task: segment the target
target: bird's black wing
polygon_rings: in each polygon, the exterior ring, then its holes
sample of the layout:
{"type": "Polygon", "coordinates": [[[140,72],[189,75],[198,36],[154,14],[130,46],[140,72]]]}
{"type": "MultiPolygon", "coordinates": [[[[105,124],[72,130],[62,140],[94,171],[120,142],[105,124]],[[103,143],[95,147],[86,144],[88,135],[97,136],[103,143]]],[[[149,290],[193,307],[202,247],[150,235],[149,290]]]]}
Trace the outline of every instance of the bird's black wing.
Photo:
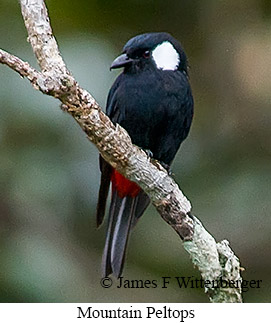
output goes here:
{"type": "MultiPolygon", "coordinates": [[[[109,213],[108,224],[106,236],[106,241],[103,255],[102,268],[103,276],[107,276],[113,272],[116,277],[120,276],[122,271],[124,262],[126,249],[131,228],[135,225],[138,219],[144,212],[150,201],[148,196],[141,190],[136,197],[127,196],[123,197],[120,197],[117,191],[113,187],[109,213]]],[[[107,198],[113,169],[101,156],[100,158],[101,180],[97,210],[97,225],[99,226],[102,222],[104,217],[107,198]]],[[[109,93],[106,108],[106,113],[114,123],[121,123],[125,117],[125,107],[118,102],[119,81],[121,83],[122,73],[116,80],[109,93]]]]}
{"type": "Polygon", "coordinates": [[[115,81],[112,86],[109,92],[107,100],[106,109],[106,115],[110,118],[113,123],[120,123],[124,116],[124,110],[119,109],[118,103],[117,100],[117,94],[119,87],[121,80],[122,82],[123,74],[120,74],[115,81]]]}
{"type": "MultiPolygon", "coordinates": [[[[104,218],[108,193],[110,185],[111,174],[112,172],[112,168],[100,155],[99,159],[101,175],[99,193],[96,214],[96,222],[98,228],[102,223],[104,218]]],[[[111,88],[108,95],[106,107],[106,113],[113,122],[118,122],[119,113],[117,109],[116,95],[116,91],[118,87],[120,79],[120,75],[114,83],[111,88]]]]}

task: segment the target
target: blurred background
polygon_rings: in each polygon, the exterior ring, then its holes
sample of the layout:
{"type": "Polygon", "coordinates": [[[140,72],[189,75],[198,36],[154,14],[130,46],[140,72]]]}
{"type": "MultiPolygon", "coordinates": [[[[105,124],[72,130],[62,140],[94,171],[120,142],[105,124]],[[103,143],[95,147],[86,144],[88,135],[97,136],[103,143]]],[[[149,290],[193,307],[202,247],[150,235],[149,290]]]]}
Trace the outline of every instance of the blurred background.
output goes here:
{"type": "MultiPolygon", "coordinates": [[[[47,0],[52,26],[65,61],[75,77],[84,88],[88,89],[104,108],[109,87],[119,72],[109,70],[110,65],[128,39],[139,33],[153,31],[167,31],[181,41],[189,58],[191,83],[195,100],[195,117],[189,137],[180,150],[173,165],[176,180],[193,205],[193,212],[218,241],[227,238],[244,268],[243,279],[262,280],[261,288],[250,290],[243,295],[246,302],[271,302],[270,254],[271,166],[271,111],[270,106],[271,80],[271,2],[267,0],[227,0],[218,1],[182,0],[178,1],[146,0],[107,1],[83,0],[47,0]]],[[[179,289],[175,282],[166,289],[119,289],[115,286],[104,290],[100,285],[100,265],[105,236],[105,226],[97,230],[95,224],[95,211],[99,181],[98,152],[72,118],[60,110],[58,101],[33,90],[28,81],[22,79],[7,67],[0,66],[0,302],[207,302],[208,298],[202,289],[179,289]]],[[[199,273],[193,267],[178,237],[151,206],[136,227],[131,236],[124,274],[126,279],[147,279],[160,281],[162,276],[193,276],[199,278],[199,273]]],[[[14,0],[0,0],[0,46],[38,67],[29,45],[18,2],[14,0]]]]}

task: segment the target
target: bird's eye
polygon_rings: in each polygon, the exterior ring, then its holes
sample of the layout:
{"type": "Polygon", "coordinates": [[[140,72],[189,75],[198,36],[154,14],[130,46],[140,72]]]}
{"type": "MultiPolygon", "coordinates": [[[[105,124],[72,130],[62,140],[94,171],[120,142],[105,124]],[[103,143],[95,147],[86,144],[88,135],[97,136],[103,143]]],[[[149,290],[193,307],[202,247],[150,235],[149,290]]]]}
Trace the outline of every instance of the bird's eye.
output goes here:
{"type": "Polygon", "coordinates": [[[150,56],[150,51],[146,50],[143,54],[144,59],[145,58],[149,58],[150,56]]]}

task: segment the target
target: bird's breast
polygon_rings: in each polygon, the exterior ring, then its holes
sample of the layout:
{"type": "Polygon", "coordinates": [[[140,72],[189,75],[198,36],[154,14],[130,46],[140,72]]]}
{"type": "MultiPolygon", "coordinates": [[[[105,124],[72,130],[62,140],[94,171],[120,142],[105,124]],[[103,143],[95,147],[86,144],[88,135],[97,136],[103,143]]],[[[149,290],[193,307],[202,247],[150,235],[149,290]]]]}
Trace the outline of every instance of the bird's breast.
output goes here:
{"type": "Polygon", "coordinates": [[[145,149],[149,149],[156,140],[160,132],[164,132],[168,124],[170,118],[174,118],[174,115],[178,115],[182,107],[182,102],[186,96],[189,85],[186,78],[178,72],[168,71],[160,71],[153,73],[148,72],[129,75],[125,75],[119,85],[117,100],[118,107],[121,111],[122,117],[119,121],[120,125],[124,127],[128,132],[132,139],[133,143],[145,149]]]}

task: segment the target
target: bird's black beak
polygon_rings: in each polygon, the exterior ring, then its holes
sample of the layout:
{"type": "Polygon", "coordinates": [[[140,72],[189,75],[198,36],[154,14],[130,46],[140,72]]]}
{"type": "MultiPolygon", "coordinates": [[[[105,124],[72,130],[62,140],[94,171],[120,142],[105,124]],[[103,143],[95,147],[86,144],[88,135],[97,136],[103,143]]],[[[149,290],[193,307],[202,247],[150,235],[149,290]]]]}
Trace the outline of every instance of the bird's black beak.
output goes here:
{"type": "Polygon", "coordinates": [[[133,59],[130,58],[126,55],[128,54],[123,54],[119,56],[112,62],[112,63],[110,67],[110,70],[113,69],[119,68],[127,66],[127,65],[132,63],[133,59]]]}

